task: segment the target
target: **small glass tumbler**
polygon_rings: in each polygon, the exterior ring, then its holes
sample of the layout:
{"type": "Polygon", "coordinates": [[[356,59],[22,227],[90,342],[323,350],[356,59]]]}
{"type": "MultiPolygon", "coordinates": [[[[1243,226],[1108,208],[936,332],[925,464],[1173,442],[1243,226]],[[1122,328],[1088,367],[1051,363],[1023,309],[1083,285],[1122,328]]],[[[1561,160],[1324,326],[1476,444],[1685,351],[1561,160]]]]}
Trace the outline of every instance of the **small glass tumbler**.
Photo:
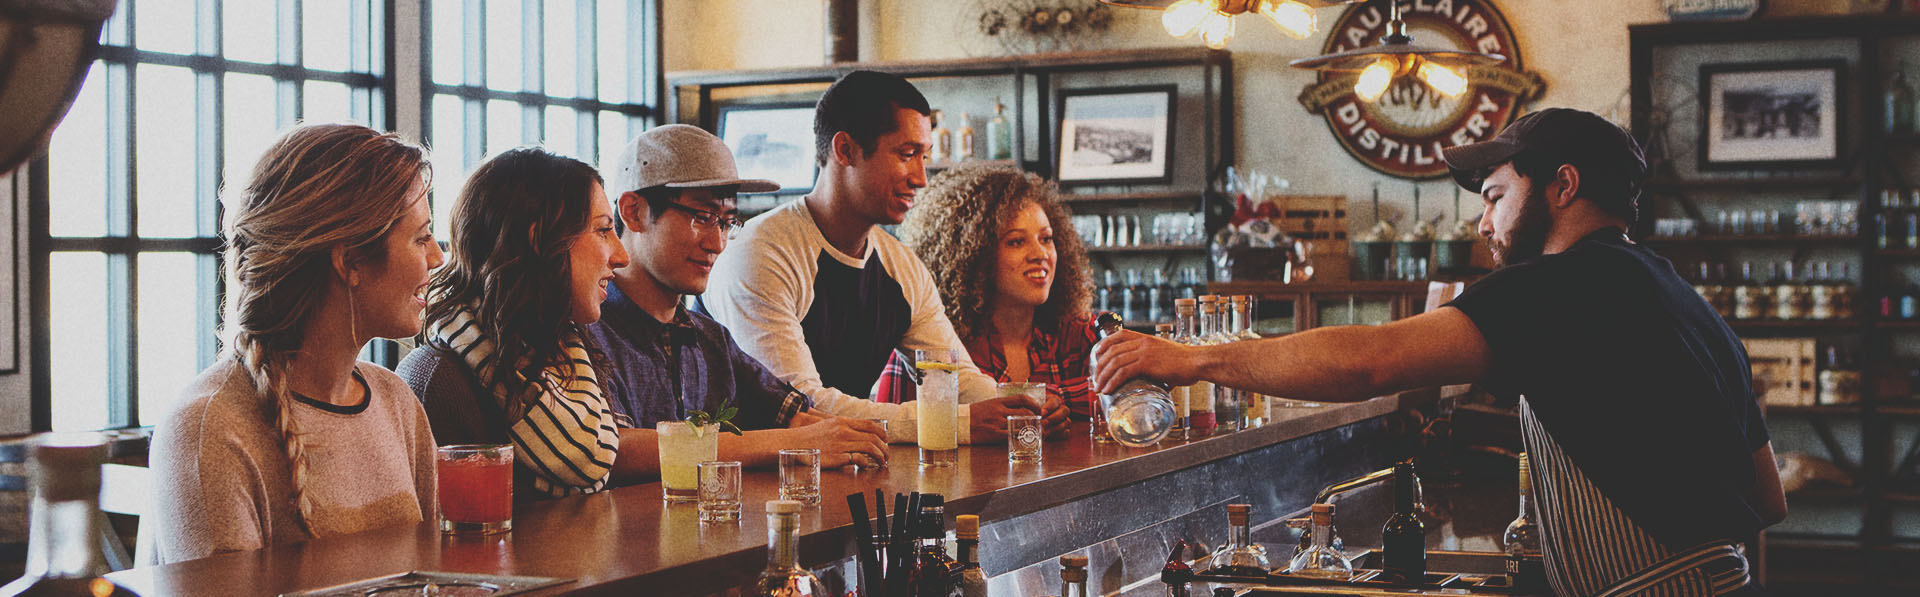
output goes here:
{"type": "Polygon", "coordinates": [[[436,448],[436,468],[439,490],[440,527],[442,532],[452,534],[489,534],[510,531],[512,527],[513,446],[505,444],[486,444],[482,445],[450,445],[436,448]]]}
{"type": "Polygon", "coordinates": [[[1042,444],[1043,436],[1042,417],[1035,415],[1015,415],[1007,417],[1008,432],[1008,458],[1010,463],[1036,463],[1042,461],[1042,444]]]}
{"type": "Polygon", "coordinates": [[[807,505],[816,505],[820,503],[820,470],[821,458],[819,449],[783,449],[778,452],[779,466],[780,492],[781,499],[797,501],[807,505]]]}
{"type": "Polygon", "coordinates": [[[738,521],[741,514],[741,464],[736,461],[708,461],[697,463],[698,487],[697,509],[700,523],[738,521]]]}
{"type": "MultiPolygon", "coordinates": [[[[857,470],[863,470],[885,468],[885,463],[865,453],[854,453],[848,466],[853,467],[857,470]]],[[[891,438],[889,419],[879,418],[866,419],[879,427],[884,437],[891,438]]]]}

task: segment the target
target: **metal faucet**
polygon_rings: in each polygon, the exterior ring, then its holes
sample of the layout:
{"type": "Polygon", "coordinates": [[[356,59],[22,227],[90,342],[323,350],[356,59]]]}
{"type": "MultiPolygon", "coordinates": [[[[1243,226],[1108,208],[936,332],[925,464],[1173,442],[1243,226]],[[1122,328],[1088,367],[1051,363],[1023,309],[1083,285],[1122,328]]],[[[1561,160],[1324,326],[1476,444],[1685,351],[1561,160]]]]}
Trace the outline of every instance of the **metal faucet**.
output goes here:
{"type": "MultiPolygon", "coordinates": [[[[1327,503],[1334,496],[1381,482],[1392,480],[1395,476],[1395,468],[1389,467],[1327,486],[1316,494],[1313,504],[1327,503]]],[[[1310,518],[1297,516],[1310,511],[1311,505],[1307,508],[1295,512],[1285,521],[1289,527],[1302,529],[1301,537],[1294,552],[1296,556],[1312,546],[1313,540],[1310,518]]],[[[1421,485],[1416,474],[1413,482],[1414,500],[1417,509],[1424,509],[1421,485]]],[[[1337,551],[1342,550],[1341,542],[1336,532],[1332,547],[1337,551]]]]}

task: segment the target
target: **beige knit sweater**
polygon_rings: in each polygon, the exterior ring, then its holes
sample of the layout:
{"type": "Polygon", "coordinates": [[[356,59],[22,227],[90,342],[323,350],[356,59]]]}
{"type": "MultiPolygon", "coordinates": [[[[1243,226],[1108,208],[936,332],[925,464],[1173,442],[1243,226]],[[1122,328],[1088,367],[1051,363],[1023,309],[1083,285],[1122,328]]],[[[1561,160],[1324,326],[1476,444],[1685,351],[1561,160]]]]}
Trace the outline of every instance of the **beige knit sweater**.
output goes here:
{"type": "MultiPolygon", "coordinates": [[[[166,563],[202,557],[224,551],[245,550],[310,539],[293,498],[290,466],[277,430],[267,422],[264,406],[244,369],[229,356],[200,374],[185,392],[173,413],[155,430],[150,460],[155,496],[141,531],[153,533],[141,563],[166,563]]],[[[351,407],[296,400],[292,409],[309,457],[308,481],[304,489],[315,511],[307,526],[318,536],[331,536],[387,526],[418,523],[436,517],[435,445],[424,410],[404,382],[388,370],[362,361],[355,368],[369,389],[367,402],[351,407]]]]}

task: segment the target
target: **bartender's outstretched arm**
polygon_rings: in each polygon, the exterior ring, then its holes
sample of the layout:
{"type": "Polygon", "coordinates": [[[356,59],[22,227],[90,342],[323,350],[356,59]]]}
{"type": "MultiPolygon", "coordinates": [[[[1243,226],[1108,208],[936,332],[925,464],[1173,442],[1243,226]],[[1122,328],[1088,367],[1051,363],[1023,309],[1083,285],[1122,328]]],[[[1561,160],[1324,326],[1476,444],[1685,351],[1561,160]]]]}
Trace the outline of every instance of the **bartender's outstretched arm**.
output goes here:
{"type": "Polygon", "coordinates": [[[1487,368],[1488,351],[1484,337],[1464,312],[1446,306],[1431,312],[1378,326],[1345,326],[1320,328],[1276,338],[1212,346],[1188,347],[1149,335],[1126,332],[1109,337],[1095,346],[1094,384],[1103,392],[1111,392],[1127,379],[1139,376],[1181,386],[1202,379],[1244,390],[1288,398],[1328,402],[1349,402],[1414,388],[1478,381],[1487,368]]]}

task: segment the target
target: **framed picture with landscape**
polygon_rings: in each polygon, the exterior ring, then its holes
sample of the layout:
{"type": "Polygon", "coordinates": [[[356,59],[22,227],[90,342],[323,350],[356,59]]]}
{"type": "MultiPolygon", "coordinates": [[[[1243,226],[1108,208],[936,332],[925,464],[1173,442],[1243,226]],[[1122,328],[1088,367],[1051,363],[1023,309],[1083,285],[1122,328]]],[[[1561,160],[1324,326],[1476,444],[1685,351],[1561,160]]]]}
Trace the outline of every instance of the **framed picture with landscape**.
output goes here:
{"type": "Polygon", "coordinates": [[[1063,184],[1167,183],[1171,181],[1176,85],[1163,85],[1062,90],[1059,94],[1059,123],[1057,167],[1058,180],[1063,184]]]}
{"type": "Polygon", "coordinates": [[[1701,133],[1698,153],[1702,170],[1785,168],[1836,168],[1841,166],[1845,124],[1844,115],[1846,61],[1833,59],[1790,62],[1709,64],[1700,68],[1701,133]]]}
{"type": "Polygon", "coordinates": [[[767,178],[781,185],[780,194],[804,194],[812,189],[817,170],[813,129],[814,103],[781,103],[777,104],[736,104],[719,108],[716,118],[716,133],[732,152],[741,178],[767,178]]]}

